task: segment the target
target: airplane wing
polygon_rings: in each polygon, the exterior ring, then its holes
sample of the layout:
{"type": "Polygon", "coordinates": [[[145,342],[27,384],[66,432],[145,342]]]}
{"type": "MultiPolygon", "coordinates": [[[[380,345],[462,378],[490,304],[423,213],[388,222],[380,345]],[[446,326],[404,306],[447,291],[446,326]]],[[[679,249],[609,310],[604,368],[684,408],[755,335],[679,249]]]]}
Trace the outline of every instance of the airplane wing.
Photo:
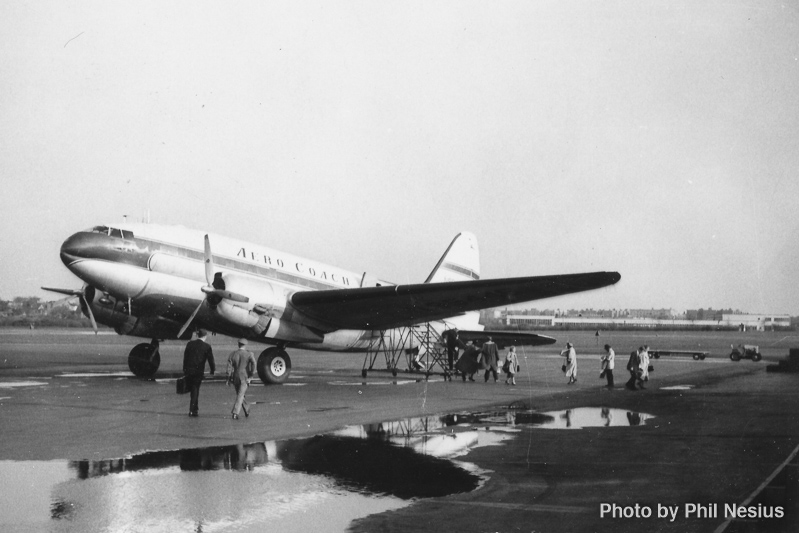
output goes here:
{"type": "Polygon", "coordinates": [[[451,317],[470,311],[546,298],[604,287],[619,282],[620,276],[617,272],[595,272],[590,273],[436,283],[315,291],[300,291],[293,294],[290,300],[294,308],[302,314],[339,329],[387,329],[451,317]]]}
{"type": "Polygon", "coordinates": [[[458,334],[461,341],[466,342],[470,340],[480,344],[484,343],[490,336],[500,349],[509,346],[534,346],[552,344],[557,340],[549,336],[511,331],[494,331],[484,330],[480,331],[464,330],[458,330],[458,334]]]}

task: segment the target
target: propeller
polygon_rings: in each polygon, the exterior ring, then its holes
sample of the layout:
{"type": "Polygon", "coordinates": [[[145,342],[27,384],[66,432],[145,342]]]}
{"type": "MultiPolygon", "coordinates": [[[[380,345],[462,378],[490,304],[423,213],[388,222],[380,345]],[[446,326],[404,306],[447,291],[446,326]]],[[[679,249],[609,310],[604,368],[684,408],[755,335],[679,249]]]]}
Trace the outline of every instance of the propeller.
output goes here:
{"type": "Polygon", "coordinates": [[[92,311],[85,293],[85,289],[80,290],[60,289],[56,288],[40,287],[44,290],[70,296],[78,296],[83,302],[87,311],[88,316],[91,322],[93,330],[96,335],[98,332],[98,327],[92,311]]]}
{"type": "Polygon", "coordinates": [[[214,267],[209,237],[206,233],[204,239],[204,260],[205,276],[207,284],[200,289],[206,296],[195,309],[178,333],[178,339],[182,336],[191,324],[203,305],[208,301],[215,305],[224,299],[243,303],[248,303],[250,298],[227,290],[216,286],[225,284],[221,277],[215,278],[214,267]]]}

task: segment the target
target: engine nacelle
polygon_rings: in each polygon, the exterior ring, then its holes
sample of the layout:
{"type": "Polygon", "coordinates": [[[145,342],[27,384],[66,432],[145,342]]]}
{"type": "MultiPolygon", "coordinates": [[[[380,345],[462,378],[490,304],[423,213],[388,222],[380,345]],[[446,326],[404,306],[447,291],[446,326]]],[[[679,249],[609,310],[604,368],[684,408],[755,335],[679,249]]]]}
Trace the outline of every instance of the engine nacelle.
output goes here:
{"type": "Polygon", "coordinates": [[[278,338],[285,341],[295,342],[318,343],[323,341],[323,333],[285,318],[288,300],[291,292],[288,288],[259,279],[237,274],[228,273],[222,276],[226,290],[246,296],[251,300],[245,304],[223,299],[216,307],[216,313],[225,320],[240,327],[247,328],[256,336],[267,338],[278,338]]]}

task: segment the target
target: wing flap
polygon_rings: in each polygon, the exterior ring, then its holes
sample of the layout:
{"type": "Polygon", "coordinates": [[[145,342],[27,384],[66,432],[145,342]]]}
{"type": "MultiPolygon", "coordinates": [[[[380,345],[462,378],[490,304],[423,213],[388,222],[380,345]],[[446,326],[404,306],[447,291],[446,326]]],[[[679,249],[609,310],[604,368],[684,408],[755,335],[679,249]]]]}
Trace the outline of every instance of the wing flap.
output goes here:
{"type": "Polygon", "coordinates": [[[340,329],[387,329],[460,315],[465,312],[552,297],[604,287],[619,282],[620,276],[617,272],[594,272],[590,273],[437,283],[315,291],[300,291],[291,295],[291,303],[295,309],[306,316],[340,329]]]}

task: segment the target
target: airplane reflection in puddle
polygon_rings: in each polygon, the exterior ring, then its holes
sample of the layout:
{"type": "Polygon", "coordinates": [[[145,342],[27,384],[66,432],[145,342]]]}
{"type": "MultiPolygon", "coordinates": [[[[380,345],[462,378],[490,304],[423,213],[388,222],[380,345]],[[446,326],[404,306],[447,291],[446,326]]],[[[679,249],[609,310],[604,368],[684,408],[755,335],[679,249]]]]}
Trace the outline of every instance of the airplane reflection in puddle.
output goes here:
{"type": "Polygon", "coordinates": [[[354,519],[409,505],[413,499],[435,497],[475,490],[484,480],[477,465],[454,460],[474,448],[499,444],[528,427],[584,427],[588,423],[601,421],[600,425],[641,425],[650,415],[597,408],[598,416],[577,408],[553,414],[518,411],[458,414],[417,418],[344,428],[330,434],[301,439],[186,450],[148,452],[121,459],[97,461],[0,461],[0,475],[6,482],[0,490],[0,530],[100,532],[121,530],[140,531],[211,530],[262,531],[265,525],[283,531],[345,531],[354,519]]]}
{"type": "Polygon", "coordinates": [[[0,477],[8,481],[0,491],[0,530],[100,532],[121,530],[140,531],[211,530],[262,531],[265,525],[284,531],[345,531],[353,519],[410,505],[412,499],[434,497],[473,490],[479,486],[480,477],[447,460],[388,443],[333,435],[323,435],[310,438],[198,449],[150,452],[116,460],[55,462],[22,462],[0,461],[0,477]],[[20,499],[13,480],[30,481],[32,472],[51,472],[37,479],[35,493],[20,499]]]}

